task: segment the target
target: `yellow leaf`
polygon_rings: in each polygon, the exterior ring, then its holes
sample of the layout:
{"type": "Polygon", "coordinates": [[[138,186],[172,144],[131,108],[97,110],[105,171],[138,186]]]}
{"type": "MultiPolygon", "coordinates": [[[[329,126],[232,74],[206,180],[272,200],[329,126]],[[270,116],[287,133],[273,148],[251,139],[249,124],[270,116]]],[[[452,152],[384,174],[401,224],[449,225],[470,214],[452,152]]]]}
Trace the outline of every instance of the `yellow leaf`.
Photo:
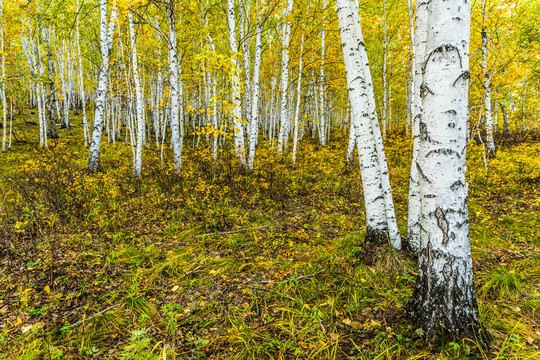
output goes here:
{"type": "Polygon", "coordinates": [[[51,291],[50,288],[47,284],[44,288],[44,290],[48,295],[51,291]]]}

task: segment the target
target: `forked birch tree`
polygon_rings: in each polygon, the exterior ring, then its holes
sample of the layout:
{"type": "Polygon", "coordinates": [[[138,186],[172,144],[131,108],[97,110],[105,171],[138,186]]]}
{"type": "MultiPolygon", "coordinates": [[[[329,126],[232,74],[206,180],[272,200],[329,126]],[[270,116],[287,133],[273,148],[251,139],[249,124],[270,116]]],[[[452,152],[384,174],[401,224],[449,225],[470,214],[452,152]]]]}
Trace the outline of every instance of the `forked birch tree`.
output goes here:
{"type": "Polygon", "coordinates": [[[418,27],[417,32],[426,32],[426,48],[421,61],[423,74],[420,96],[423,107],[419,125],[418,152],[414,165],[417,169],[420,194],[420,225],[419,270],[413,295],[408,306],[408,311],[417,326],[422,328],[429,343],[436,343],[441,335],[462,336],[475,339],[479,328],[477,302],[473,279],[472,257],[470,252],[467,184],[465,176],[466,168],[466,145],[468,109],[469,63],[469,44],[471,9],[469,0],[432,0],[427,3],[427,20],[424,27],[418,27]]]}

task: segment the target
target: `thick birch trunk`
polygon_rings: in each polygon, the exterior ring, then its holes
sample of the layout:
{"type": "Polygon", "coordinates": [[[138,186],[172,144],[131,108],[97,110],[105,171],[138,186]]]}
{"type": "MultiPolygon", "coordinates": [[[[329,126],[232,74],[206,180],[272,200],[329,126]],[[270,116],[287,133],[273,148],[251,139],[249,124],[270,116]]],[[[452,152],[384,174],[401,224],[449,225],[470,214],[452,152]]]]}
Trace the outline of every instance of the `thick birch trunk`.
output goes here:
{"type": "Polygon", "coordinates": [[[90,146],[88,166],[88,170],[92,172],[97,171],[100,166],[100,150],[102,133],[105,114],[105,103],[107,91],[109,67],[109,61],[113,40],[113,34],[117,12],[116,6],[113,5],[108,26],[107,25],[107,0],[101,0],[100,4],[101,18],[100,32],[101,42],[101,59],[102,61],[99,74],[98,85],[96,93],[96,106],[94,120],[92,139],[90,146]]]}
{"type": "Polygon", "coordinates": [[[446,334],[476,338],[475,332],[479,329],[477,305],[473,279],[472,257],[470,252],[467,185],[465,176],[466,168],[466,146],[468,107],[470,14],[470,3],[466,0],[430,0],[427,10],[429,27],[417,28],[418,32],[427,31],[426,51],[421,61],[424,72],[421,89],[421,96],[423,104],[423,115],[419,123],[419,151],[414,166],[418,169],[420,190],[421,222],[419,261],[419,271],[413,296],[408,306],[409,313],[415,321],[425,332],[427,341],[433,344],[446,334]]]}

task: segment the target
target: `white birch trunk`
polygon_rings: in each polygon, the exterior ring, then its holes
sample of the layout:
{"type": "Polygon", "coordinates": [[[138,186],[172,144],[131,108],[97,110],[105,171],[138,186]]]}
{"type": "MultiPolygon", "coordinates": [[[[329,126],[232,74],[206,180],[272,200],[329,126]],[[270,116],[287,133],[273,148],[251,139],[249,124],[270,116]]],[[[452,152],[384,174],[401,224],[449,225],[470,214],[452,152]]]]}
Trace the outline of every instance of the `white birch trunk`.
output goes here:
{"type": "Polygon", "coordinates": [[[232,117],[234,128],[234,133],[235,151],[237,156],[242,164],[246,164],[245,155],[243,128],[241,101],[240,81],[238,61],[238,49],[236,35],[236,30],[235,7],[234,0],[228,0],[228,15],[229,37],[229,42],[231,54],[232,76],[232,117]]]}
{"type": "Polygon", "coordinates": [[[134,162],[133,177],[140,177],[142,170],[142,152],[144,132],[145,131],[143,119],[143,98],[142,94],[138,68],[138,64],[135,33],[133,22],[133,16],[130,11],[128,15],[131,48],[132,56],[132,67],[135,86],[135,111],[137,122],[137,142],[134,162]]]}
{"type": "Polygon", "coordinates": [[[101,65],[99,73],[98,85],[96,93],[96,106],[93,129],[92,140],[90,146],[88,166],[88,170],[92,172],[97,171],[100,166],[100,150],[105,112],[105,102],[107,90],[110,54],[112,49],[113,35],[117,12],[115,4],[111,12],[109,24],[107,26],[107,0],[100,0],[101,24],[100,23],[101,52],[101,65]]]}
{"type": "Polygon", "coordinates": [[[381,134],[377,117],[375,98],[367,53],[360,25],[360,21],[358,9],[358,0],[351,0],[350,4],[353,14],[356,35],[360,51],[360,55],[363,66],[363,72],[365,77],[367,97],[369,108],[369,115],[379,168],[381,180],[381,187],[384,199],[385,206],[389,240],[395,249],[401,249],[401,238],[397,224],[390,183],[388,170],[384,148],[383,141],[381,134]]]}
{"type": "Polygon", "coordinates": [[[278,156],[283,152],[284,145],[288,136],[288,130],[290,119],[289,120],[288,99],[288,89],[289,67],[289,48],[291,27],[291,23],[288,18],[292,11],[293,5],[293,0],[288,0],[288,4],[283,17],[284,21],[282,31],[282,50],[281,73],[281,97],[280,120],[280,129],[278,139],[278,156]]]}
{"type": "Polygon", "coordinates": [[[382,121],[383,137],[386,137],[387,121],[388,100],[387,95],[387,53],[388,49],[387,34],[387,30],[386,9],[387,1],[385,0],[383,2],[383,75],[383,99],[382,116],[382,121]]]}
{"type": "Polygon", "coordinates": [[[80,10],[79,5],[79,0],[77,0],[77,6],[76,31],[76,35],[77,51],[79,70],[78,75],[80,87],[79,91],[82,105],[82,118],[81,122],[83,129],[84,146],[87,147],[88,145],[89,134],[88,123],[86,113],[86,95],[84,89],[83,71],[82,62],[82,56],[80,48],[79,18],[79,14],[80,10]]]}
{"type": "Polygon", "coordinates": [[[487,44],[488,42],[486,26],[486,0],[482,0],[482,33],[481,31],[482,38],[482,68],[484,80],[483,87],[484,85],[484,94],[485,116],[486,134],[488,149],[488,155],[493,156],[496,151],[494,140],[493,131],[494,131],[491,98],[491,90],[490,75],[487,66],[487,44]]]}
{"type": "Polygon", "coordinates": [[[367,83],[365,77],[359,40],[356,29],[355,18],[353,14],[354,9],[349,0],[337,0],[337,12],[341,36],[349,96],[352,109],[351,116],[354,126],[360,164],[363,192],[366,211],[366,238],[374,237],[388,234],[388,229],[384,199],[382,191],[380,170],[374,140],[373,131],[369,117],[369,104],[367,92],[367,83]]]}
{"type": "Polygon", "coordinates": [[[422,117],[419,123],[419,149],[416,161],[413,165],[418,169],[420,190],[421,222],[419,261],[419,271],[414,292],[408,308],[409,314],[425,332],[427,342],[433,344],[440,339],[441,333],[472,338],[478,337],[474,333],[479,329],[477,304],[473,280],[472,260],[470,251],[467,185],[465,176],[466,168],[466,145],[468,110],[470,11],[470,3],[466,0],[432,0],[428,3],[426,28],[417,27],[417,32],[427,32],[426,52],[421,60],[424,75],[422,80],[421,95],[423,106],[422,117]]]}
{"type": "Polygon", "coordinates": [[[3,132],[2,147],[2,151],[5,151],[6,146],[7,130],[7,104],[5,86],[6,81],[5,68],[5,58],[4,51],[5,53],[4,42],[4,28],[3,5],[3,0],[0,0],[0,64],[1,68],[0,91],[0,95],[2,99],[2,106],[3,132]]]}
{"type": "Polygon", "coordinates": [[[426,49],[427,7],[428,2],[425,0],[416,0],[416,28],[414,36],[414,56],[413,60],[414,72],[414,85],[412,99],[412,120],[413,150],[411,164],[411,169],[409,187],[408,220],[408,226],[407,233],[409,246],[416,254],[419,250],[420,244],[420,193],[418,181],[419,174],[415,165],[418,154],[418,146],[420,134],[419,125],[422,119],[422,104],[420,94],[423,79],[422,72],[422,63],[426,49]]]}
{"type": "Polygon", "coordinates": [[[408,93],[408,101],[409,107],[407,114],[407,119],[406,130],[408,130],[410,125],[411,125],[410,120],[414,118],[413,111],[415,99],[416,85],[416,75],[415,71],[416,67],[415,62],[416,62],[415,49],[416,49],[415,44],[414,16],[413,0],[407,0],[409,20],[409,30],[411,42],[411,54],[412,64],[409,72],[410,76],[410,89],[408,93]]]}
{"type": "Polygon", "coordinates": [[[295,113],[294,120],[294,132],[293,139],[292,162],[294,166],[296,159],[296,155],[298,139],[298,123],[300,111],[301,99],[301,87],[303,64],[303,54],[304,34],[302,34],[300,49],[299,60],[298,76],[297,85],[297,100],[295,113]]]}
{"type": "Polygon", "coordinates": [[[249,149],[248,156],[248,168],[253,170],[253,165],[255,154],[255,150],[257,143],[257,137],[259,124],[258,123],[259,105],[260,75],[262,48],[262,20],[260,12],[262,11],[257,5],[257,14],[256,37],[255,54],[254,63],[252,91],[253,91],[251,99],[252,100],[251,109],[251,123],[248,144],[249,149]]]}
{"type": "Polygon", "coordinates": [[[326,127],[325,98],[325,88],[326,76],[324,67],[325,65],[325,38],[326,33],[325,24],[325,14],[327,5],[327,1],[323,0],[323,17],[322,21],[321,42],[321,63],[319,79],[320,82],[319,87],[319,132],[320,144],[325,147],[327,143],[326,131],[326,127]]]}
{"type": "Polygon", "coordinates": [[[169,40],[168,44],[169,48],[169,70],[170,90],[171,114],[170,124],[171,130],[171,141],[173,149],[173,154],[176,173],[180,173],[182,169],[182,131],[180,128],[180,95],[181,97],[179,86],[179,70],[177,44],[176,19],[174,9],[175,4],[174,0],[170,0],[167,4],[167,11],[169,22],[169,40]]]}

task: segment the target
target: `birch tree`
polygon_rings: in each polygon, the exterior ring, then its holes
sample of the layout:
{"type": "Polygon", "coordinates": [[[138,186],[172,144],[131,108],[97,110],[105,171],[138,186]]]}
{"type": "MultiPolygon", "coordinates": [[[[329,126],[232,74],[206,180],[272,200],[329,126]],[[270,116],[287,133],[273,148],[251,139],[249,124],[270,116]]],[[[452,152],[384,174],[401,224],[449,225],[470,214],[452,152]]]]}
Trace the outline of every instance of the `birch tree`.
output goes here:
{"type": "Polygon", "coordinates": [[[258,120],[259,109],[260,75],[261,66],[262,46],[262,9],[259,3],[257,1],[257,10],[256,39],[254,64],[253,77],[253,82],[251,88],[252,92],[251,101],[252,99],[251,110],[251,122],[248,144],[248,168],[253,170],[253,165],[255,154],[255,150],[257,142],[258,129],[259,125],[258,120]]]}
{"type": "Polygon", "coordinates": [[[232,83],[232,118],[234,126],[234,141],[236,154],[242,164],[245,164],[244,136],[243,132],[241,100],[240,81],[238,59],[238,49],[236,35],[235,5],[234,0],[228,0],[228,16],[229,38],[229,42],[231,54],[232,75],[231,79],[232,83]]]}
{"type": "Polygon", "coordinates": [[[289,122],[288,91],[289,65],[289,48],[291,28],[291,23],[288,17],[292,13],[293,5],[293,0],[288,0],[288,3],[283,15],[284,22],[282,26],[282,54],[281,65],[281,96],[280,119],[280,129],[278,139],[278,154],[281,155],[288,135],[289,122]]]}
{"type": "Polygon", "coordinates": [[[418,151],[420,132],[420,123],[422,119],[422,103],[420,95],[422,86],[422,79],[423,75],[422,68],[422,63],[426,49],[426,45],[427,11],[428,1],[424,0],[416,0],[416,26],[413,39],[413,71],[412,112],[412,121],[413,149],[409,185],[408,224],[407,234],[409,247],[415,252],[418,252],[420,244],[420,193],[418,181],[418,170],[416,166],[415,167],[418,151]]]}
{"type": "Polygon", "coordinates": [[[169,0],[167,4],[167,12],[169,23],[169,30],[168,45],[170,93],[171,113],[170,121],[171,133],[171,141],[173,149],[174,162],[176,172],[180,174],[182,167],[182,137],[180,113],[180,105],[181,93],[179,81],[179,64],[177,44],[177,32],[176,27],[175,4],[174,0],[169,0]]]}
{"type": "Polygon", "coordinates": [[[482,70],[484,79],[483,83],[484,91],[484,96],[485,116],[486,134],[488,146],[488,155],[494,155],[496,151],[493,133],[493,120],[491,98],[491,83],[487,60],[488,56],[488,39],[486,25],[486,0],[482,0],[482,28],[481,32],[482,40],[482,70]]]}
{"type": "Polygon", "coordinates": [[[377,145],[378,138],[382,140],[378,124],[373,125],[374,111],[374,97],[371,86],[371,77],[361,31],[358,14],[357,5],[354,0],[337,0],[337,11],[348,87],[351,106],[351,120],[354,125],[354,133],[356,137],[356,143],[359,157],[366,214],[366,239],[382,236],[388,236],[393,246],[397,249],[401,248],[401,241],[395,220],[395,215],[387,205],[385,195],[391,195],[384,183],[383,177],[388,175],[388,171],[381,171],[386,167],[381,164],[384,153],[380,154],[377,145]]]}
{"type": "Polygon", "coordinates": [[[327,142],[326,133],[326,128],[325,99],[325,89],[326,75],[324,67],[325,66],[326,48],[326,38],[325,17],[327,4],[327,0],[323,0],[323,6],[321,40],[321,62],[319,78],[320,83],[319,86],[319,132],[320,144],[325,147],[327,142]]]}
{"type": "Polygon", "coordinates": [[[3,4],[3,0],[0,0],[0,64],[1,68],[0,89],[0,96],[2,99],[2,108],[3,130],[2,147],[2,151],[5,151],[6,146],[7,130],[7,104],[5,86],[6,81],[5,68],[5,62],[4,31],[4,27],[3,4]]]}
{"type": "Polygon", "coordinates": [[[139,75],[137,54],[135,33],[133,21],[133,15],[130,11],[128,15],[130,39],[132,56],[132,65],[136,96],[135,99],[135,110],[137,122],[137,142],[134,162],[133,177],[140,177],[142,170],[142,152],[144,132],[143,109],[143,99],[139,75]]]}
{"type": "Polygon", "coordinates": [[[465,177],[466,167],[466,143],[468,110],[470,3],[466,0],[431,0],[427,5],[427,21],[424,27],[417,27],[417,32],[426,32],[426,50],[422,58],[423,76],[420,94],[423,106],[421,118],[419,122],[418,153],[414,165],[419,173],[420,205],[420,219],[421,223],[419,257],[419,270],[413,295],[408,306],[408,311],[418,326],[422,328],[429,343],[436,343],[442,333],[473,338],[479,328],[478,313],[469,240],[469,230],[467,184],[465,177]]]}
{"type": "Polygon", "coordinates": [[[78,68],[79,92],[82,108],[82,113],[81,124],[83,128],[83,136],[85,148],[88,144],[89,132],[88,123],[86,113],[86,96],[84,88],[83,70],[82,63],[82,58],[80,46],[79,16],[80,10],[79,4],[79,0],[77,0],[76,6],[77,4],[76,27],[76,42],[77,46],[78,68]]]}
{"type": "Polygon", "coordinates": [[[113,36],[117,13],[117,8],[114,4],[108,22],[107,19],[107,0],[100,0],[100,13],[101,17],[100,24],[100,41],[101,65],[99,73],[98,84],[96,92],[96,104],[93,129],[92,140],[90,146],[88,166],[88,170],[92,172],[97,171],[100,166],[100,153],[101,139],[103,130],[105,114],[105,102],[107,93],[110,55],[112,50],[113,36]]]}

